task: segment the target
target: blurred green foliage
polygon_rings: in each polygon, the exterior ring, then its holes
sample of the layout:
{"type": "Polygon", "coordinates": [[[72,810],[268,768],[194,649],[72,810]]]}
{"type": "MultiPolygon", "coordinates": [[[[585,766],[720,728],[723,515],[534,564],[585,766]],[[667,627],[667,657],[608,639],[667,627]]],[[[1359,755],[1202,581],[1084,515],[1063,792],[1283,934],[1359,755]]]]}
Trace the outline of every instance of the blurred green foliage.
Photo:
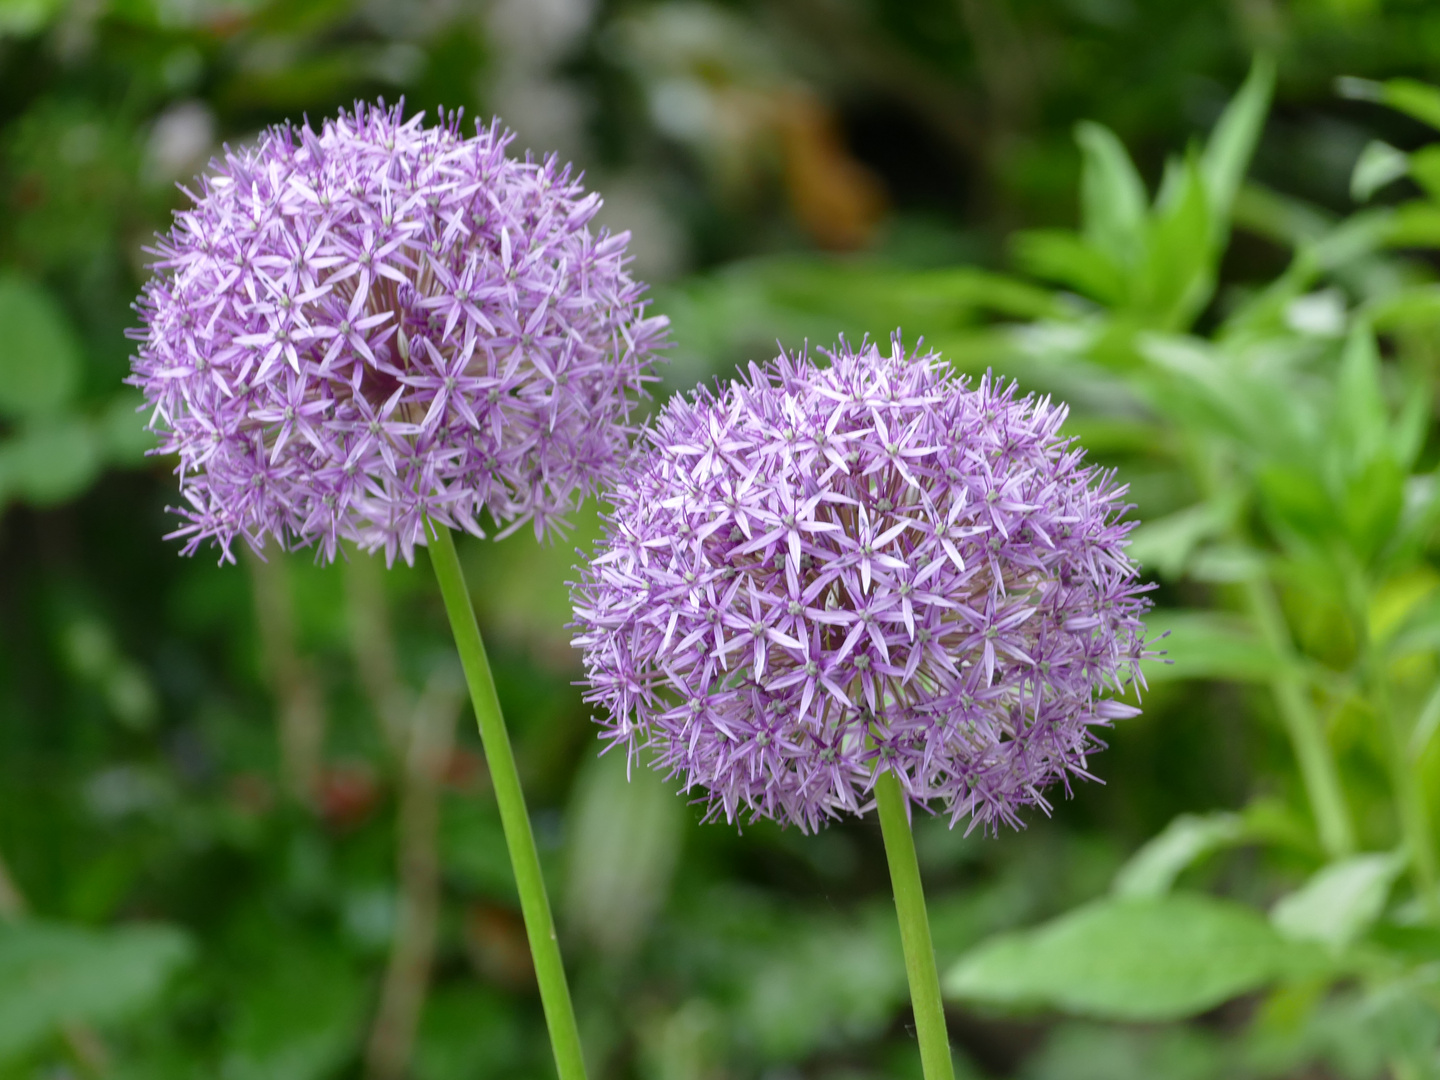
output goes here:
{"type": "MultiPolygon", "coordinates": [[[[174,555],[170,463],[147,458],[138,399],[122,385],[146,246],[215,148],[283,118],[322,117],[360,96],[503,115],[526,145],[580,161],[675,326],[664,394],[789,346],[905,329],[972,373],[991,368],[1073,405],[1069,430],[1129,483],[1140,521],[1133,548],[1154,581],[1168,664],[1151,663],[1144,715],[1117,728],[1090,784],[1020,834],[990,838],[917,823],[960,1076],[1042,1080],[1440,1077],[1440,798],[1440,492],[1436,408],[1440,363],[1440,10],[1418,0],[916,0],[776,0],[770,3],[620,0],[0,0],[0,1077],[514,1078],[549,1075],[548,1050],[495,808],[427,567],[314,566],[303,553],[224,568],[174,555]],[[433,922],[433,958],[404,1073],[383,1072],[376,1021],[419,912],[433,922]],[[423,729],[444,746],[434,769],[414,754],[423,729]]],[[[661,780],[596,755],[565,627],[573,554],[597,529],[587,507],[569,543],[540,548],[529,535],[461,547],[533,809],[594,1076],[668,1080],[919,1075],[878,828],[861,820],[807,838],[769,825],[708,826],[661,780]]]]}

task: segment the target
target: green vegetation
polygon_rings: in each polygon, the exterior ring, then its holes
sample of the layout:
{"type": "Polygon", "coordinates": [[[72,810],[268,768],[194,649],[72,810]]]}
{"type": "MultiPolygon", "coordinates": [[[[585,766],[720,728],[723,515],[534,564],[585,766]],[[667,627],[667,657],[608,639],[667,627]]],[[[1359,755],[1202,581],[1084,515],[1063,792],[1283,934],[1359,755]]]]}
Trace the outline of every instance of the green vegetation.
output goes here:
{"type": "MultiPolygon", "coordinates": [[[[287,117],[319,118],[361,96],[503,113],[525,144],[575,157],[634,246],[675,333],[663,394],[787,346],[904,329],[973,374],[992,369],[1072,403],[1069,431],[1130,484],[1166,662],[1150,663],[1144,716],[1117,726],[1087,783],[1021,833],[987,837],[920,820],[915,833],[959,1076],[1024,1080],[1440,1077],[1440,91],[1440,13],[1424,2],[1131,0],[435,3],[251,0],[0,1],[0,1077],[499,1080],[548,1075],[553,1066],[497,810],[429,567],[314,566],[304,552],[223,567],[174,553],[170,463],[146,458],[125,339],[149,241],[215,146],[287,117]],[[421,1000],[413,1032],[384,1003],[421,1000]]],[[[524,536],[458,547],[485,636],[549,884],[591,1076],[661,1079],[916,1077],[919,1065],[878,820],[844,823],[809,838],[768,825],[707,825],[657,777],[596,754],[566,627],[573,551],[524,536]]]]}

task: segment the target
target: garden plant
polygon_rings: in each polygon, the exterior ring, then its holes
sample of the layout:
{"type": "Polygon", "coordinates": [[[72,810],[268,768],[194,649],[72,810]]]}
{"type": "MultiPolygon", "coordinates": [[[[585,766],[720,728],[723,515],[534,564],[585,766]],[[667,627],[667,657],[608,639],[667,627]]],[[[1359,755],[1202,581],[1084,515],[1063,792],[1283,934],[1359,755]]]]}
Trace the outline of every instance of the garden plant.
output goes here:
{"type": "Polygon", "coordinates": [[[418,5],[40,2],[0,7],[0,869],[0,1078],[850,1078],[1416,1080],[1440,1075],[1440,349],[1440,18],[1404,2],[1292,5],[840,2],[418,5]]]}

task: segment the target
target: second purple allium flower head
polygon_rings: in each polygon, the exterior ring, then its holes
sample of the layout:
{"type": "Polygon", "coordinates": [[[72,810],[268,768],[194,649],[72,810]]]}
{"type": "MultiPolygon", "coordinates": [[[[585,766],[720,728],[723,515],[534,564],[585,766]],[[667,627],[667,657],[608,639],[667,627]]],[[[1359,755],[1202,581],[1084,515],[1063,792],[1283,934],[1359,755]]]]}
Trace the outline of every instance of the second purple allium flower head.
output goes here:
{"type": "Polygon", "coordinates": [[[253,148],[228,150],[158,250],[157,271],[138,305],[143,324],[133,380],[147,395],[163,452],[179,453],[188,547],[213,536],[227,556],[237,535],[258,546],[268,534],[285,544],[315,544],[330,559],[342,537],[410,559],[427,519],[480,532],[482,510],[499,525],[533,520],[538,535],[614,472],[628,445],[630,415],[666,321],[644,316],[641,287],[625,270],[627,234],[592,233],[588,224],[599,204],[556,161],[517,161],[505,153],[509,137],[494,126],[462,139],[457,118],[432,129],[389,109],[360,106],[319,130],[281,126],[265,132],[253,148]]]}
{"type": "Polygon", "coordinates": [[[1066,411],[1048,400],[1024,399],[988,377],[972,389],[935,355],[908,357],[896,340],[888,357],[872,345],[834,351],[830,367],[785,355],[725,388],[670,402],[647,437],[648,445],[618,486],[602,542],[576,588],[577,646],[583,649],[591,701],[603,706],[608,738],[632,752],[648,745],[660,766],[707,792],[711,811],[732,820],[743,811],[812,829],[841,813],[865,810],[877,771],[893,770],[910,799],[985,826],[1018,822],[1017,808],[1044,801],[1041,788],[1085,771],[1094,728],[1137,711],[1107,696],[1139,676],[1146,599],[1125,551],[1124,488],[1082,461],[1082,451],[1058,433],[1066,411]]]}

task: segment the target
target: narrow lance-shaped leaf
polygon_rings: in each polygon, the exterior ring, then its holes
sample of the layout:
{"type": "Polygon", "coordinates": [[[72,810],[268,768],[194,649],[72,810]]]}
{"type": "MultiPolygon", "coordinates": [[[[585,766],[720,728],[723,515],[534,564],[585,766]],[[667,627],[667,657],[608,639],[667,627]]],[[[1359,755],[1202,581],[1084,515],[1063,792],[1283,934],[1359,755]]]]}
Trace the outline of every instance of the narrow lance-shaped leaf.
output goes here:
{"type": "Polygon", "coordinates": [[[1162,896],[1170,890],[1179,874],[1209,853],[1243,841],[1248,835],[1243,818],[1239,814],[1221,812],[1207,815],[1183,814],[1171,821],[1162,832],[1143,845],[1118,872],[1112,884],[1112,891],[1116,896],[1138,898],[1162,896]]]}
{"type": "Polygon", "coordinates": [[[1138,258],[1143,244],[1147,201],[1143,183],[1122,143],[1107,127],[1085,120],[1076,127],[1076,138],[1084,156],[1081,186],[1083,230],[1086,240],[1120,266],[1131,266],[1138,258]]]}
{"type": "Polygon", "coordinates": [[[1352,197],[1358,202],[1367,201],[1377,191],[1407,174],[1410,167],[1409,156],[1384,141],[1372,140],[1361,152],[1352,171],[1350,187],[1352,197]]]}
{"type": "Polygon", "coordinates": [[[1440,88],[1410,78],[1395,78],[1382,82],[1343,76],[1337,82],[1337,90],[1346,97],[1386,104],[1440,131],[1440,88]]]}
{"type": "Polygon", "coordinates": [[[1338,861],[1322,868],[1299,889],[1278,901],[1271,913],[1271,923],[1282,933],[1295,940],[1319,942],[1337,949],[1352,943],[1380,916],[1394,882],[1407,863],[1404,857],[1394,853],[1379,854],[1369,853],[1338,861]]]}
{"type": "Polygon", "coordinates": [[[1274,89],[1275,65],[1270,57],[1262,55],[1256,58],[1245,82],[1222,114],[1205,148],[1201,161],[1201,168],[1210,202],[1213,224],[1218,231],[1225,226],[1236,194],[1247,170],[1262,131],[1274,89]]]}
{"type": "Polygon", "coordinates": [[[1217,218],[1211,206],[1199,163],[1192,158],[1182,163],[1171,162],[1148,231],[1146,259],[1135,281],[1134,305],[1142,313],[1149,327],[1172,332],[1187,329],[1209,300],[1213,292],[1219,252],[1214,224],[1217,218]]]}
{"type": "Polygon", "coordinates": [[[1358,321],[1353,328],[1343,351],[1335,390],[1336,432],[1343,444],[1350,469],[1360,468],[1372,460],[1385,444],[1387,431],[1387,413],[1380,378],[1380,359],[1373,332],[1368,325],[1358,321]]]}

